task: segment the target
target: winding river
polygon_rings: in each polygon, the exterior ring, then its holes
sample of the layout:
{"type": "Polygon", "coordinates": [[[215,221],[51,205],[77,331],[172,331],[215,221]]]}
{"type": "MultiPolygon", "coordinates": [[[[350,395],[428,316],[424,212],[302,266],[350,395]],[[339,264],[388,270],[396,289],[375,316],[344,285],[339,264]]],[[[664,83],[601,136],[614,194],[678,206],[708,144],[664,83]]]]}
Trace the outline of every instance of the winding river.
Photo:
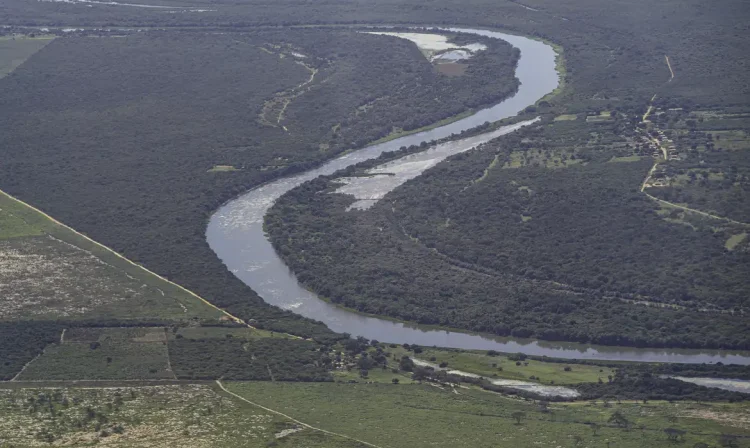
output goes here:
{"type": "MultiPolygon", "coordinates": [[[[446,137],[489,121],[493,122],[513,116],[555,89],[560,82],[555,67],[555,53],[552,47],[542,42],[523,37],[484,30],[445,28],[450,31],[459,31],[504,40],[521,50],[521,55],[515,74],[521,82],[518,92],[512,97],[492,107],[483,109],[468,117],[444,126],[361,149],[336,158],[317,168],[297,175],[280,179],[252,190],[222,206],[211,218],[207,230],[207,240],[212,249],[235,275],[259,294],[266,302],[322,322],[335,331],[387,342],[469,349],[493,349],[497,351],[574,359],[588,359],[701,363],[718,362],[750,365],[750,355],[737,352],[694,350],[648,349],[596,346],[568,343],[550,343],[539,341],[487,337],[459,332],[419,328],[414,325],[360,315],[329,304],[301,286],[294,275],[276,253],[263,231],[263,218],[276,199],[291,189],[318,176],[330,174],[353,164],[377,157],[383,152],[446,137]]],[[[484,135],[451,142],[451,154],[465,151],[497,135],[513,131],[516,127],[506,127],[484,135]]],[[[442,151],[440,160],[450,155],[442,151]]]]}

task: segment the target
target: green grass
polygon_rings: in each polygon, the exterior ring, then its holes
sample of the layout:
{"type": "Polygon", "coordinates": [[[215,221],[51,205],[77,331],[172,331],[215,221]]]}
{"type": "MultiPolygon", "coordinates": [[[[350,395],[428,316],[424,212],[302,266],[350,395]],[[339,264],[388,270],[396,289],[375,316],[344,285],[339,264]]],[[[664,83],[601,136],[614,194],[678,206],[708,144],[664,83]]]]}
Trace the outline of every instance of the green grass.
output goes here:
{"type": "Polygon", "coordinates": [[[591,116],[587,116],[586,119],[587,122],[600,122],[613,120],[610,114],[610,111],[602,111],[598,114],[600,115],[591,116]]]}
{"type": "Polygon", "coordinates": [[[492,378],[523,380],[529,380],[530,375],[541,379],[541,383],[548,384],[552,381],[557,385],[563,385],[587,382],[597,382],[600,377],[606,382],[608,375],[615,375],[612,369],[605,367],[537,361],[528,359],[522,362],[520,366],[506,356],[489,356],[485,352],[463,351],[454,351],[435,349],[425,349],[422,353],[415,355],[396,348],[399,359],[404,353],[422,360],[437,364],[448,362],[448,368],[477,374],[492,378]],[[570,371],[564,371],[565,367],[570,367],[570,371]],[[430,360],[434,357],[434,361],[430,360]]]}
{"type": "Polygon", "coordinates": [[[311,383],[226,383],[228,389],[256,403],[270,407],[308,424],[386,447],[571,447],[576,446],[574,437],[580,437],[584,446],[594,447],[605,446],[608,441],[618,448],[662,447],[668,445],[663,429],[671,427],[687,431],[685,447],[700,442],[716,445],[720,433],[750,434],[750,430],[742,428],[742,419],[748,417],[748,408],[731,405],[718,405],[650,403],[646,405],[637,403],[611,404],[552,404],[550,413],[541,412],[537,404],[473,389],[439,389],[430,385],[311,383]],[[606,424],[614,411],[623,413],[636,429],[625,430],[606,424]],[[603,426],[594,436],[588,422],[594,422],[603,426]],[[512,416],[516,412],[526,413],[519,426],[512,416]],[[720,421],[696,418],[697,415],[721,416],[720,421]]]}
{"type": "Polygon", "coordinates": [[[333,372],[334,381],[340,381],[346,383],[352,381],[360,382],[364,383],[369,382],[393,384],[392,383],[394,379],[398,379],[399,384],[412,384],[416,383],[411,377],[411,373],[400,371],[397,373],[393,373],[390,368],[384,370],[380,367],[369,369],[367,377],[362,377],[359,370],[354,368],[350,371],[344,370],[340,371],[338,370],[333,372]]]}
{"type": "Polygon", "coordinates": [[[444,119],[430,125],[407,131],[396,129],[388,135],[382,138],[368,144],[370,146],[382,143],[399,138],[404,136],[426,131],[434,129],[457,121],[472,115],[476,111],[472,110],[468,110],[460,114],[450,117],[444,119]]]}
{"type": "Polygon", "coordinates": [[[108,328],[104,327],[81,327],[67,329],[61,339],[65,344],[70,343],[90,343],[94,342],[107,343],[115,343],[138,342],[142,343],[163,342],[167,341],[164,327],[113,327],[108,328]]]}
{"type": "MultiPolygon", "coordinates": [[[[123,335],[124,330],[111,328],[111,334],[105,330],[95,341],[77,340],[67,340],[63,343],[47,347],[41,356],[29,364],[19,376],[18,380],[116,380],[139,379],[174,379],[174,375],[169,366],[167,347],[166,342],[139,342],[139,340],[153,340],[153,338],[134,337],[129,338],[123,335]]],[[[149,329],[149,332],[158,331],[164,337],[163,329],[149,329]]]]}
{"type": "Polygon", "coordinates": [[[208,170],[208,172],[228,172],[237,171],[239,170],[235,167],[231,165],[217,165],[208,170]]]}
{"type": "Polygon", "coordinates": [[[0,79],[6,76],[20,65],[26,60],[54,39],[54,36],[43,36],[34,38],[18,36],[0,37],[0,79]]]}
{"type": "MultiPolygon", "coordinates": [[[[75,267],[73,273],[67,271],[64,277],[47,276],[48,280],[40,285],[54,287],[56,294],[36,289],[26,293],[44,296],[45,307],[38,307],[30,314],[14,315],[13,318],[48,318],[52,317],[83,318],[99,317],[132,319],[137,318],[157,318],[181,320],[195,318],[218,320],[224,314],[182,289],[156,276],[70,229],[55,222],[46,216],[0,191],[0,243],[17,247],[24,246],[36,256],[49,258],[53,255],[57,256],[56,265],[48,259],[45,266],[57,272],[57,268],[70,267],[71,256],[97,273],[95,277],[79,277],[93,286],[102,288],[95,301],[98,305],[89,307],[90,303],[86,303],[86,312],[74,312],[59,306],[64,297],[75,300],[76,296],[82,299],[90,295],[92,288],[76,292],[74,284],[69,281],[72,275],[85,275],[75,267]],[[97,258],[98,262],[88,262],[84,259],[89,256],[97,258]],[[47,235],[54,238],[41,239],[40,235],[47,235]]],[[[0,318],[7,314],[0,312],[0,318]]]]}
{"type": "Polygon", "coordinates": [[[613,163],[626,162],[636,162],[641,160],[641,156],[633,155],[631,156],[615,157],[608,161],[613,163]]]}
{"type": "Polygon", "coordinates": [[[9,201],[6,197],[0,195],[0,239],[7,239],[16,237],[41,235],[43,232],[40,226],[27,223],[23,218],[17,214],[17,203],[9,201]]]}
{"type": "Polygon", "coordinates": [[[728,250],[732,250],[745,240],[747,237],[747,233],[743,232],[738,234],[733,235],[726,241],[725,246],[728,250]]]}
{"type": "Polygon", "coordinates": [[[535,40],[539,40],[551,46],[555,52],[555,69],[559,78],[559,83],[557,87],[537,102],[537,104],[542,101],[548,101],[560,94],[565,90],[570,90],[567,85],[566,80],[567,74],[567,70],[563,47],[553,42],[546,39],[534,38],[535,40]]]}
{"type": "MultiPolygon", "coordinates": [[[[686,431],[684,441],[675,446],[693,447],[698,442],[718,447],[720,434],[749,436],[750,409],[747,404],[716,404],[651,402],[647,403],[551,403],[546,413],[534,402],[508,398],[475,389],[442,389],[424,384],[376,384],[239,382],[224,382],[226,389],[253,402],[321,429],[352,437],[383,447],[435,448],[444,447],[603,447],[630,448],[671,446],[664,432],[665,427],[686,431]],[[607,422],[615,411],[624,415],[631,425],[627,430],[607,422]],[[524,414],[519,425],[512,416],[517,411],[524,414]],[[595,435],[590,423],[601,425],[595,435]]],[[[46,446],[49,440],[58,445],[86,446],[110,444],[121,447],[166,446],[214,447],[363,447],[359,443],[306,428],[278,439],[281,431],[301,428],[285,417],[242,401],[217,389],[214,384],[186,384],[182,385],[82,387],[0,387],[0,440],[8,446],[46,446]]]]}
{"type": "Polygon", "coordinates": [[[573,114],[563,114],[556,116],[553,121],[570,121],[575,120],[577,119],[577,115],[573,114]]]}
{"type": "Polygon", "coordinates": [[[219,390],[213,385],[166,385],[149,387],[63,388],[40,388],[0,389],[0,445],[17,447],[58,445],[75,446],[113,445],[119,447],[185,447],[198,448],[231,447],[245,448],[288,447],[354,448],[362,445],[339,437],[307,429],[279,438],[280,432],[300,427],[287,419],[249,404],[219,390]]]}

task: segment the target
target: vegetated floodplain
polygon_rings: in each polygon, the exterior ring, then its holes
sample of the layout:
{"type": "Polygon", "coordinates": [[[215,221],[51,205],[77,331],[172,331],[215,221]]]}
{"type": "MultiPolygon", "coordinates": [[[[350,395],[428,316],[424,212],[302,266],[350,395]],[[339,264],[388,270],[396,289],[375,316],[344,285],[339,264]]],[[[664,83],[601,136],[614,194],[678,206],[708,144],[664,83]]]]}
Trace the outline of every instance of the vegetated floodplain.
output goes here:
{"type": "Polygon", "coordinates": [[[580,364],[568,364],[557,362],[546,362],[534,359],[521,358],[517,355],[486,354],[488,352],[459,351],[455,350],[437,350],[425,348],[423,352],[415,356],[421,359],[448,368],[481,375],[490,379],[502,379],[523,380],[558,385],[573,384],[606,380],[614,374],[614,369],[604,366],[580,364]]]}
{"type": "Polygon", "coordinates": [[[316,447],[353,448],[361,445],[342,438],[305,428],[285,418],[246,403],[221,391],[216,390],[216,386],[195,384],[131,387],[126,386],[99,388],[88,387],[0,388],[0,442],[9,446],[92,446],[98,444],[126,447],[149,447],[182,446],[195,448],[223,446],[257,448],[272,446],[285,447],[316,447]]]}
{"type": "Polygon", "coordinates": [[[349,210],[354,197],[334,193],[340,185],[334,175],[297,188],[278,200],[265,222],[274,245],[301,282],[331,301],[365,313],[383,314],[418,323],[515,336],[616,345],[749,348],[747,320],[729,311],[741,308],[748,295],[748,259],[745,251],[725,251],[724,242],[734,234],[731,228],[704,225],[695,228],[663,220],[658,211],[659,205],[639,190],[654,162],[641,156],[648,151],[636,126],[639,115],[612,114],[606,121],[547,121],[541,126],[527,128],[445,161],[395,190],[367,211],[349,210]]]}
{"type": "Polygon", "coordinates": [[[664,447],[668,440],[667,428],[676,429],[689,446],[699,442],[716,444],[723,435],[750,435],[747,423],[747,409],[738,405],[652,402],[648,403],[584,403],[546,405],[509,398],[469,388],[441,388],[428,385],[356,384],[329,383],[323,384],[233,383],[224,384],[230,390],[256,403],[273,408],[303,422],[328,430],[356,437],[364,441],[386,446],[443,447],[536,446],[605,446],[609,441],[613,446],[634,447],[664,447]]]}

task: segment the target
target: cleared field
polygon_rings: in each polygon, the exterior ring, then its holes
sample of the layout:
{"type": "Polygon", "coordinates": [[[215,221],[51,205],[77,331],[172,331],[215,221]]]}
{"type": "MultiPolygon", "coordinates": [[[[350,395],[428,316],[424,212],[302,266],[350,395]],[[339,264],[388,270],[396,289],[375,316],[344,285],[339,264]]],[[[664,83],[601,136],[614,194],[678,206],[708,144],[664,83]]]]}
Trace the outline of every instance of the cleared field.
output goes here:
{"type": "Polygon", "coordinates": [[[43,380],[115,380],[138,379],[175,379],[169,361],[164,328],[115,329],[83,329],[67,330],[62,344],[48,346],[40,357],[30,363],[18,377],[20,381],[43,380]]]}
{"type": "Polygon", "coordinates": [[[141,308],[157,310],[168,315],[180,316],[184,313],[176,301],[166,299],[154,288],[149,288],[137,279],[126,275],[86,251],[50,236],[39,236],[31,238],[16,238],[0,241],[0,295],[1,299],[0,318],[7,319],[20,318],[45,319],[79,317],[94,314],[103,317],[135,317],[142,313],[141,308]]]}
{"type": "Polygon", "coordinates": [[[454,369],[485,376],[489,378],[502,378],[520,380],[529,380],[533,375],[537,382],[548,384],[552,381],[558,385],[588,382],[597,382],[600,378],[606,382],[609,375],[614,375],[614,370],[606,367],[546,362],[527,359],[522,360],[512,359],[507,356],[491,356],[477,352],[466,352],[426,349],[415,357],[438,364],[445,362],[449,369],[454,369]]]}
{"type": "Polygon", "coordinates": [[[552,404],[545,413],[536,403],[503,398],[497,395],[470,389],[445,390],[427,385],[355,384],[329,383],[325,384],[227,383],[228,389],[258,404],[272,408],[308,424],[382,446],[397,447],[563,447],[582,446],[663,447],[670,443],[664,429],[671,428],[686,432],[681,437],[687,447],[700,442],[715,446],[722,434],[750,435],[748,408],[734,405],[722,405],[650,403],[595,404],[583,403],[572,405],[552,404]],[[616,413],[624,417],[619,426],[609,419],[616,413]],[[520,425],[514,416],[520,417],[520,425]],[[595,432],[592,423],[597,425],[595,432]]]}
{"type": "Polygon", "coordinates": [[[224,393],[217,393],[211,385],[170,385],[146,387],[72,388],[0,389],[0,446],[89,446],[97,444],[121,447],[158,447],[175,446],[196,448],[207,447],[327,447],[338,448],[361,446],[345,439],[300,427],[294,423],[272,413],[245,403],[224,393]]]}
{"type": "Polygon", "coordinates": [[[573,114],[563,114],[556,116],[553,121],[570,121],[575,120],[577,119],[577,115],[573,114]]]}
{"type": "Polygon", "coordinates": [[[55,37],[45,36],[32,38],[24,36],[13,36],[9,37],[0,37],[0,79],[8,74],[30,57],[50,42],[55,37]]]}
{"type": "Polygon", "coordinates": [[[27,206],[0,192],[0,320],[15,319],[82,319],[95,318],[126,319],[188,319],[192,318],[217,319],[225,315],[185,291],[155,276],[27,206]]]}

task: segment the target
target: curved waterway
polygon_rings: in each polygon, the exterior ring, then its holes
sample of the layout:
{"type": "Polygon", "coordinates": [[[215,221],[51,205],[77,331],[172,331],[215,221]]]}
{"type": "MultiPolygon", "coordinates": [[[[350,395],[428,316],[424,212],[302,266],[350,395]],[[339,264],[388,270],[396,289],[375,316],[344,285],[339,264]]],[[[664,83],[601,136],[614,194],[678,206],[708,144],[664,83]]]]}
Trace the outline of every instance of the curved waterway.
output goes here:
{"type": "MultiPolygon", "coordinates": [[[[528,38],[484,30],[445,28],[450,31],[459,31],[503,40],[520,49],[521,54],[515,74],[521,83],[518,93],[493,107],[483,109],[468,117],[440,127],[355,151],[332,160],[318,168],[293,176],[280,179],[252,190],[222,206],[211,218],[207,230],[207,240],[212,249],[235,275],[254,290],[268,303],[323,322],[334,331],[386,342],[469,349],[494,350],[506,352],[574,359],[585,359],[703,363],[718,362],[750,365],[750,355],[718,351],[625,348],[488,337],[458,332],[419,328],[413,325],[357,314],[325,302],[299,284],[295,276],[276,253],[263,231],[263,218],[276,199],[294,187],[322,175],[327,175],[351,165],[377,157],[383,152],[446,137],[488,122],[493,122],[513,116],[555,89],[560,81],[555,66],[555,52],[551,46],[528,38]]],[[[467,150],[496,134],[512,132],[515,127],[508,127],[480,136],[457,141],[450,144],[455,153],[467,150]]]]}

